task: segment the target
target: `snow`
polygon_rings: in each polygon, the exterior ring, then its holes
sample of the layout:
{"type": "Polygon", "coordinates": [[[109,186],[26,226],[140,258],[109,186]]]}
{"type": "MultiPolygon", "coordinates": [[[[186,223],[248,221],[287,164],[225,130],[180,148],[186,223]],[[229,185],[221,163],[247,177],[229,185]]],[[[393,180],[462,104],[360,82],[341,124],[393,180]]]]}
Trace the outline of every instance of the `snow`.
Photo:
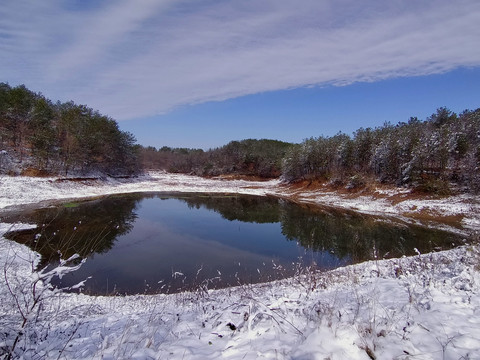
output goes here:
{"type": "Polygon", "coordinates": [[[311,191],[293,190],[282,185],[279,180],[261,181],[233,180],[227,180],[220,178],[213,178],[209,179],[181,174],[171,174],[163,172],[152,172],[134,179],[112,179],[69,181],[57,178],[14,177],[6,176],[0,177],[0,210],[27,204],[36,204],[43,201],[62,200],[93,197],[113,194],[154,191],[173,192],[190,192],[233,193],[257,195],[270,195],[282,197],[294,197],[296,201],[337,207],[370,214],[392,215],[396,216],[417,214],[422,212],[444,217],[462,215],[462,225],[469,229],[480,229],[480,197],[466,194],[437,199],[431,198],[411,199],[407,197],[403,200],[390,201],[388,197],[396,195],[400,196],[408,194],[408,189],[375,189],[374,195],[364,196],[353,196],[325,190],[311,191]]]}
{"type": "Polygon", "coordinates": [[[372,195],[359,195],[353,196],[349,194],[343,194],[332,191],[321,190],[317,191],[298,191],[286,190],[285,192],[291,196],[293,195],[297,201],[332,206],[364,213],[369,214],[392,215],[397,217],[401,216],[407,220],[414,221],[412,217],[418,214],[424,214],[428,215],[432,218],[441,217],[461,217],[461,223],[463,227],[472,231],[480,229],[480,197],[476,195],[465,194],[440,198],[424,198],[413,199],[406,196],[402,199],[402,195],[408,195],[410,192],[404,189],[392,190],[375,189],[372,195]],[[396,196],[395,200],[390,199],[396,196]]]}
{"type": "Polygon", "coordinates": [[[180,174],[170,174],[162,172],[156,172],[133,179],[117,179],[70,181],[68,179],[0,176],[0,188],[2,192],[0,199],[0,209],[15,205],[36,203],[47,200],[53,200],[92,197],[113,194],[152,191],[177,192],[209,192],[222,193],[226,192],[259,195],[264,195],[278,184],[278,179],[266,182],[260,182],[241,180],[234,180],[226,181],[218,179],[208,179],[180,174]]]}
{"type": "MultiPolygon", "coordinates": [[[[204,290],[168,295],[140,295],[120,297],[97,297],[53,291],[37,280],[39,275],[33,271],[39,256],[25,246],[0,238],[0,301],[0,354],[13,345],[19,333],[13,358],[34,359],[226,359],[292,359],[299,360],[332,359],[480,359],[480,251],[478,245],[467,245],[448,251],[397,259],[372,261],[322,273],[306,271],[286,280],[219,290],[204,290]]],[[[239,180],[205,179],[183,175],[153,173],[134,180],[90,180],[75,182],[41,178],[0,177],[0,208],[7,210],[21,205],[118,193],[148,191],[219,192],[285,196],[292,195],[278,181],[254,182],[239,180]]],[[[447,215],[464,214],[464,224],[472,230],[478,230],[478,202],[475,198],[463,196],[440,200],[407,200],[393,205],[383,198],[362,197],[348,198],[330,193],[296,192],[296,200],[333,205],[368,212],[385,212],[397,216],[423,207],[447,215]]],[[[27,224],[5,224],[0,222],[0,236],[14,226],[32,227],[27,224]]]]}

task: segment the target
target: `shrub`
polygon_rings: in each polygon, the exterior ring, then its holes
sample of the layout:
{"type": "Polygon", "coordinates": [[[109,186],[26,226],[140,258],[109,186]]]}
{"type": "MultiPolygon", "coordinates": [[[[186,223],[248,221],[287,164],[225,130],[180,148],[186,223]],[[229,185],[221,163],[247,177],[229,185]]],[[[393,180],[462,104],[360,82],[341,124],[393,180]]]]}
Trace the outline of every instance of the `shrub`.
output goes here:
{"type": "Polygon", "coordinates": [[[363,188],[366,186],[366,181],[364,177],[358,174],[350,177],[350,178],[345,189],[352,190],[363,188]]]}
{"type": "Polygon", "coordinates": [[[426,177],[419,182],[414,186],[414,190],[423,193],[436,195],[445,196],[451,195],[452,193],[450,186],[448,182],[442,179],[437,179],[430,177],[426,177]]]}

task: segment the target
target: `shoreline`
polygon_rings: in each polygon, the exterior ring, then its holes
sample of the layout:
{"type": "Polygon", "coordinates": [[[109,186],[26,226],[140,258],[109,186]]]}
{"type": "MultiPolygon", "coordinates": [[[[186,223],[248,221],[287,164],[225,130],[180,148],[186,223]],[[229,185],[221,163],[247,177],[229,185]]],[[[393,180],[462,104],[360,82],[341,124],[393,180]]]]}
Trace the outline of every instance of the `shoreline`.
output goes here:
{"type": "Polygon", "coordinates": [[[93,198],[116,194],[138,192],[174,192],[233,193],[266,196],[273,196],[302,204],[332,207],[366,214],[398,217],[411,222],[421,223],[425,225],[442,224],[454,231],[473,232],[480,232],[480,195],[465,194],[439,197],[413,193],[408,189],[381,186],[365,191],[352,192],[332,189],[322,184],[312,187],[305,185],[289,185],[282,183],[277,179],[265,181],[247,180],[243,179],[207,178],[188,175],[159,172],[151,172],[138,177],[129,179],[108,178],[104,179],[85,178],[80,179],[16,177],[0,176],[0,188],[3,192],[0,196],[0,215],[17,207],[53,202],[58,202],[86,198],[93,198]]]}
{"type": "MultiPolygon", "coordinates": [[[[478,244],[466,245],[450,250],[395,259],[370,261],[325,272],[305,272],[284,280],[217,290],[206,289],[169,295],[134,295],[109,297],[57,292],[40,284],[44,295],[40,307],[28,319],[26,327],[21,328],[22,318],[15,296],[21,296],[27,305],[32,305],[32,286],[38,278],[32,266],[38,259],[38,255],[25,246],[4,239],[0,234],[0,264],[5,274],[0,280],[0,325],[5,331],[0,337],[0,350],[11,345],[20,330],[23,353],[16,353],[27,359],[35,357],[75,359],[103,358],[108,359],[241,359],[271,358],[276,359],[345,359],[362,360],[390,358],[405,359],[473,358],[480,350],[480,320],[477,315],[480,310],[480,250],[478,244]]],[[[60,201],[132,192],[159,191],[233,193],[269,196],[280,196],[288,190],[279,181],[257,182],[240,180],[207,179],[183,175],[153,173],[130,182],[124,179],[88,180],[81,183],[57,182],[52,179],[0,178],[0,187],[6,190],[0,198],[0,215],[20,205],[25,206],[60,201]]],[[[407,199],[394,205],[383,199],[374,199],[372,195],[355,197],[318,190],[314,192],[289,188],[288,199],[308,204],[334,206],[351,210],[399,217],[413,206],[447,216],[462,214],[465,231],[478,231],[478,198],[456,198],[421,200],[407,199]]],[[[0,224],[0,233],[5,232],[5,224],[0,224]]]]}

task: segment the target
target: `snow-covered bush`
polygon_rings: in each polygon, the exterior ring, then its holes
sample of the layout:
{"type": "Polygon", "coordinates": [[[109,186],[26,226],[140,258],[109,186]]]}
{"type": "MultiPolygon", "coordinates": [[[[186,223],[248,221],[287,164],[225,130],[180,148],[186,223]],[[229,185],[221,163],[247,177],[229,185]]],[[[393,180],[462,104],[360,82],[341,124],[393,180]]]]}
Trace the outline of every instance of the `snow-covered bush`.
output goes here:
{"type": "MultiPolygon", "coordinates": [[[[77,254],[66,260],[60,260],[59,265],[52,268],[46,268],[36,271],[36,267],[40,256],[26,249],[21,245],[1,239],[3,248],[7,253],[2,258],[3,262],[2,267],[3,274],[2,285],[7,290],[2,292],[2,307],[8,314],[1,314],[8,317],[8,321],[4,322],[4,327],[0,336],[0,353],[6,359],[14,359],[24,357],[28,358],[36,354],[37,344],[52,336],[58,336],[57,329],[52,329],[51,325],[54,318],[60,319],[65,314],[60,314],[55,306],[56,303],[61,302],[62,289],[54,289],[50,284],[52,277],[61,277],[70,272],[75,271],[82,265],[83,261],[71,267],[71,263],[78,258],[77,254]]],[[[80,283],[72,288],[80,288],[84,283],[80,283]]],[[[61,343],[62,348],[67,343],[61,343]]]]}

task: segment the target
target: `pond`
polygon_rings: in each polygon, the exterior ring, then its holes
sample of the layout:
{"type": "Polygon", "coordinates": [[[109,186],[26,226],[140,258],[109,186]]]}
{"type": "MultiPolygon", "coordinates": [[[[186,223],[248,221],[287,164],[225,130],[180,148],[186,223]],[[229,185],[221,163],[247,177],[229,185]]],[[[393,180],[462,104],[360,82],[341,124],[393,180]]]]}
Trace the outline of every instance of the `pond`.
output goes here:
{"type": "Polygon", "coordinates": [[[364,215],[353,212],[315,206],[299,205],[279,198],[237,195],[143,193],[112,196],[28,211],[10,219],[37,224],[37,229],[17,231],[6,234],[8,238],[27,244],[43,256],[39,267],[50,266],[59,261],[59,254],[65,259],[76,253],[87,259],[80,269],[54,281],[55,286],[68,287],[88,278],[83,291],[89,294],[103,295],[149,293],[169,293],[198,288],[217,288],[249,283],[263,282],[290,276],[308,267],[328,269],[372,259],[415,254],[415,248],[423,253],[452,247],[461,243],[462,238],[454,233],[412,225],[390,218],[364,215]]]}

